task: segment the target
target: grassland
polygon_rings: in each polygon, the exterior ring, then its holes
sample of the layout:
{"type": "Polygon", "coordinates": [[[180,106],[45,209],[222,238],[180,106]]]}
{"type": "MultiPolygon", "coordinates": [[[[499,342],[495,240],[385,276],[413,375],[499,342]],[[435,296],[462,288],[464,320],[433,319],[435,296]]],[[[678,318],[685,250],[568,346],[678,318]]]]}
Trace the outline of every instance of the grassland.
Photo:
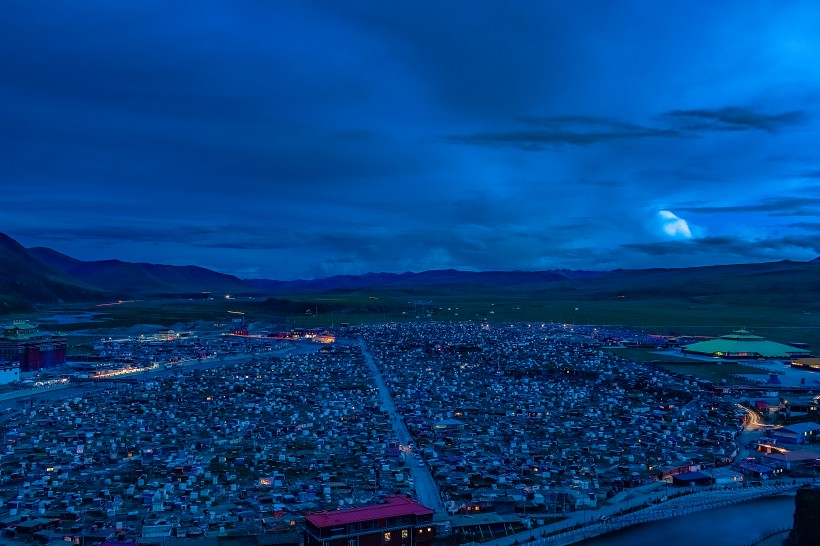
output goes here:
{"type": "Polygon", "coordinates": [[[270,300],[265,297],[234,299],[195,300],[143,300],[108,306],[68,305],[42,310],[29,316],[34,320],[46,314],[94,312],[94,320],[56,326],[65,331],[127,327],[137,324],[184,327],[202,320],[223,324],[243,312],[250,322],[265,321],[277,327],[332,327],[344,323],[352,324],[425,320],[452,321],[479,320],[494,323],[529,322],[554,322],[632,328],[646,333],[715,336],[743,327],[778,342],[804,341],[817,351],[820,346],[820,283],[815,281],[820,271],[820,264],[778,263],[671,270],[625,271],[610,275],[564,282],[509,286],[469,283],[427,286],[384,286],[370,289],[338,290],[321,293],[280,293],[270,300]]]}
{"type": "Polygon", "coordinates": [[[753,382],[740,378],[733,377],[739,374],[757,374],[768,375],[765,371],[733,362],[725,362],[721,363],[711,362],[692,362],[688,364],[680,363],[671,364],[666,362],[658,365],[665,369],[686,375],[690,375],[717,383],[725,380],[727,384],[748,384],[753,382]]]}
{"type": "Polygon", "coordinates": [[[288,305],[266,303],[264,298],[235,300],[144,300],[103,307],[76,305],[57,306],[26,316],[35,319],[43,314],[93,312],[97,321],[63,325],[59,328],[66,331],[99,327],[118,328],[139,324],[171,325],[202,320],[225,321],[232,317],[229,311],[245,313],[250,321],[267,320],[290,326],[333,326],[344,322],[354,324],[395,321],[426,320],[453,321],[482,320],[494,323],[521,322],[556,322],[633,328],[647,333],[715,336],[742,327],[778,341],[803,341],[820,348],[820,309],[816,303],[797,305],[773,305],[758,301],[726,302],[715,296],[708,302],[695,303],[685,298],[664,297],[654,298],[597,298],[582,294],[562,293],[558,290],[541,291],[469,290],[403,291],[376,289],[349,293],[313,294],[289,294],[285,296],[288,305]]]}
{"type": "Polygon", "coordinates": [[[740,302],[727,302],[716,296],[708,301],[694,302],[687,298],[662,297],[656,298],[596,298],[585,295],[561,294],[558,290],[523,293],[505,291],[457,292],[453,290],[434,293],[400,293],[374,290],[367,293],[323,295],[305,294],[287,296],[305,304],[306,309],[313,305],[333,302],[331,310],[318,316],[290,315],[286,319],[297,325],[308,326],[343,322],[358,323],[428,319],[449,321],[472,320],[487,320],[491,322],[553,322],[635,328],[646,333],[715,336],[740,328],[746,328],[759,335],[783,342],[802,341],[820,348],[820,311],[815,303],[801,305],[773,304],[752,299],[740,302]]]}
{"type": "Polygon", "coordinates": [[[611,354],[639,362],[651,362],[664,369],[682,374],[688,375],[718,383],[724,380],[729,384],[749,384],[753,382],[734,376],[742,374],[768,374],[763,370],[747,366],[734,362],[721,362],[713,360],[706,360],[687,358],[682,356],[670,355],[666,353],[658,353],[655,349],[636,347],[606,349],[611,354]]]}

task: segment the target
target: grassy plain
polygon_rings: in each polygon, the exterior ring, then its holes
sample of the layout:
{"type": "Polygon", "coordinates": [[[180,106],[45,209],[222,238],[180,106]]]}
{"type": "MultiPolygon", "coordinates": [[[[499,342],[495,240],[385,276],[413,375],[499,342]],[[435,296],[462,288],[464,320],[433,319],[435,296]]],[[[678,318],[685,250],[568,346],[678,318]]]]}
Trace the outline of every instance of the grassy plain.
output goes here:
{"type": "MultiPolygon", "coordinates": [[[[692,270],[624,272],[619,281],[611,277],[510,287],[476,284],[443,285],[427,287],[397,286],[312,293],[277,294],[272,300],[265,297],[204,300],[144,300],[104,306],[74,304],[42,309],[26,318],[34,320],[47,315],[78,314],[78,322],[50,326],[64,331],[116,329],[142,324],[186,329],[203,320],[225,325],[242,312],[249,322],[265,321],[275,328],[306,327],[337,327],[343,323],[353,324],[410,321],[485,321],[496,324],[519,322],[553,322],[603,326],[611,328],[626,327],[652,334],[717,336],[742,327],[781,343],[807,342],[816,353],[820,347],[820,283],[813,282],[818,272],[804,264],[764,264],[748,276],[721,276],[722,268],[705,268],[692,270]],[[93,322],[82,316],[89,312],[94,313],[93,322]]],[[[733,373],[756,373],[752,369],[734,370],[735,365],[703,364],[664,364],[672,369],[713,380],[728,377],[733,373]]],[[[669,357],[648,356],[647,360],[675,360],[669,357]]],[[[635,354],[631,359],[645,359],[635,354]]]]}
{"type": "Polygon", "coordinates": [[[820,305],[813,302],[800,305],[781,305],[751,300],[744,302],[725,302],[716,297],[707,302],[694,303],[688,298],[660,297],[599,297],[553,289],[526,291],[475,289],[448,289],[421,291],[376,289],[363,291],[322,294],[290,294],[277,296],[288,304],[266,302],[264,298],[201,300],[147,300],[104,306],[74,304],[52,307],[23,317],[36,320],[38,316],[90,312],[97,314],[94,321],[60,325],[65,331],[98,327],[119,328],[139,324],[171,325],[201,320],[228,321],[240,311],[251,321],[266,320],[293,326],[332,326],[344,322],[354,324],[393,321],[428,320],[449,321],[482,320],[494,323],[525,322],[552,322],[632,328],[648,333],[715,336],[741,327],[781,342],[804,341],[820,347],[820,305]]]}

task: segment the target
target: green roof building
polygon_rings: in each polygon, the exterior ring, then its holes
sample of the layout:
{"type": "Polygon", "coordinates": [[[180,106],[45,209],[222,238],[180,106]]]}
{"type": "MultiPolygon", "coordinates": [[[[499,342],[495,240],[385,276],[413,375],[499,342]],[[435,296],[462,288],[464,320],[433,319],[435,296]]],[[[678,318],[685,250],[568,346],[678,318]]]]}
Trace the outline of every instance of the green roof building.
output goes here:
{"type": "Polygon", "coordinates": [[[788,359],[808,356],[810,351],[788,345],[769,341],[762,337],[750,334],[747,330],[738,330],[730,334],[714,339],[687,345],[681,349],[684,354],[699,355],[730,359],[762,358],[771,359],[788,359]]]}

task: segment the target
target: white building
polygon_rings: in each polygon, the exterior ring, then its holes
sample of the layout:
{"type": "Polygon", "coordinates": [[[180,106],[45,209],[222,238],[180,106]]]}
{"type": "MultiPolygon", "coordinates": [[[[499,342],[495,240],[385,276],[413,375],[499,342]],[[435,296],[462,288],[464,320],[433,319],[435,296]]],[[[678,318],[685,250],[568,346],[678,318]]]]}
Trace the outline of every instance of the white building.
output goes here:
{"type": "Polygon", "coordinates": [[[15,362],[13,363],[0,361],[0,384],[7,384],[15,381],[19,381],[20,377],[20,369],[19,364],[15,362]]]}

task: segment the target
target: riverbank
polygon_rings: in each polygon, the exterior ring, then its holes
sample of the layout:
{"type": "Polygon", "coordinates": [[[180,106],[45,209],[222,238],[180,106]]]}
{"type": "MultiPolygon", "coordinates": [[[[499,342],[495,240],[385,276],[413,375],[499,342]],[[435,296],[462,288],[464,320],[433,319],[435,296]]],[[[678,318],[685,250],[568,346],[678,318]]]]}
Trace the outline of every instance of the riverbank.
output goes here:
{"type": "MultiPolygon", "coordinates": [[[[647,487],[636,495],[630,494],[629,501],[585,512],[572,512],[562,521],[487,542],[483,546],[509,546],[530,542],[536,545],[563,546],[583,542],[597,537],[619,532],[627,528],[685,516],[702,511],[713,510],[766,497],[791,492],[796,485],[791,483],[773,485],[719,489],[687,488],[676,492],[678,496],[660,502],[658,483],[647,487]]],[[[768,527],[748,540],[758,539],[763,531],[786,527],[785,523],[768,527]]],[[[790,502],[793,506],[793,495],[790,502]]]]}
{"type": "MultiPolygon", "coordinates": [[[[709,510],[705,510],[683,516],[638,525],[576,543],[582,546],[656,546],[661,543],[665,546],[692,546],[692,544],[707,544],[711,546],[780,546],[785,535],[775,535],[760,542],[760,538],[775,530],[791,526],[793,522],[794,506],[794,497],[785,495],[753,500],[709,510]]],[[[552,546],[557,543],[542,542],[542,546],[552,546]]],[[[539,541],[534,541],[533,546],[539,545],[539,541]]]]}

